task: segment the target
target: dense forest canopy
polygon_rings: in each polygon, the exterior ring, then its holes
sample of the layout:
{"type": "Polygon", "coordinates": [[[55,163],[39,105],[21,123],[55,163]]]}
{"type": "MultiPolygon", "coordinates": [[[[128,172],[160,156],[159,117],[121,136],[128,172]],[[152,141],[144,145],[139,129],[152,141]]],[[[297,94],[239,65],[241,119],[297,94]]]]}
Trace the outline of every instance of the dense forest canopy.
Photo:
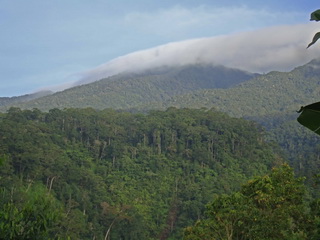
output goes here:
{"type": "Polygon", "coordinates": [[[181,239],[185,228],[202,218],[206,205],[221,194],[230,194],[235,191],[239,191],[240,187],[252,177],[266,174],[273,166],[278,166],[284,162],[276,146],[265,141],[263,130],[254,122],[229,117],[225,114],[214,110],[200,109],[180,109],[170,108],[165,111],[153,111],[148,114],[135,114],[108,109],[100,111],[92,109],[53,109],[48,112],[42,112],[37,109],[29,110],[11,108],[8,112],[0,115],[0,142],[1,170],[0,187],[1,194],[0,225],[1,239],[65,239],[69,237],[73,239],[181,239]]]}
{"type": "Polygon", "coordinates": [[[225,239],[264,239],[281,240],[285,239],[289,240],[296,239],[319,239],[320,235],[319,226],[319,201],[314,201],[308,211],[305,202],[305,189],[302,178],[295,178],[292,169],[286,164],[278,168],[274,168],[270,174],[254,178],[242,186],[241,190],[228,195],[221,195],[213,200],[207,207],[206,218],[197,222],[194,227],[187,227],[184,239],[189,240],[216,239],[222,240],[225,239]]]}

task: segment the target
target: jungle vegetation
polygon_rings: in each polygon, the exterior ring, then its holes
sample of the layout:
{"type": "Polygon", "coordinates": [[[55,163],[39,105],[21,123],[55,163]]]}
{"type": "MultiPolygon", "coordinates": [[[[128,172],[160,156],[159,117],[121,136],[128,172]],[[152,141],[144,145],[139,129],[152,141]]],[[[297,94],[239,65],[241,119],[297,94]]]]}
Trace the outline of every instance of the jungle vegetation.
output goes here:
{"type": "Polygon", "coordinates": [[[256,123],[242,119],[232,118],[225,114],[214,110],[200,109],[196,110],[170,108],[165,111],[153,111],[147,114],[136,114],[108,109],[100,111],[92,109],[53,109],[48,112],[42,112],[38,109],[26,110],[12,108],[0,116],[0,154],[1,160],[0,197],[0,239],[182,239],[185,228],[194,224],[197,220],[202,219],[206,205],[221,194],[231,194],[252,178],[266,174],[273,168],[285,162],[276,144],[265,141],[265,132],[256,123]]]}

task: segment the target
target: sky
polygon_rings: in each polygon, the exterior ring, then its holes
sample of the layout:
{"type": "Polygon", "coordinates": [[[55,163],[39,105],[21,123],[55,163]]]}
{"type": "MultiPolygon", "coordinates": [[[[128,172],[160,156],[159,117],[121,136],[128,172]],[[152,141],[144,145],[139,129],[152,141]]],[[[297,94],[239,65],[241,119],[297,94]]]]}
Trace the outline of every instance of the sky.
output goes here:
{"type": "Polygon", "coordinates": [[[287,71],[319,55],[320,49],[317,45],[307,50],[305,48],[320,27],[320,23],[310,23],[310,13],[320,8],[319,1],[273,0],[226,0],[222,1],[208,0],[86,0],[0,0],[0,97],[18,96],[45,89],[60,90],[78,83],[88,82],[126,70],[140,69],[142,65],[152,67],[167,64],[187,64],[199,61],[227,65],[255,72],[267,72],[272,70],[287,71]]]}

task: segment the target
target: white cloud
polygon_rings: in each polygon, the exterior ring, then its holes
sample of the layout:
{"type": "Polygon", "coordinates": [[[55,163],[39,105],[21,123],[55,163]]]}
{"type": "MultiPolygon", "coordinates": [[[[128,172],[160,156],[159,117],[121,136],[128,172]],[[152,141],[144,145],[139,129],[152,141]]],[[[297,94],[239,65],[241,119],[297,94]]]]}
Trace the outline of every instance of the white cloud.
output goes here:
{"type": "Polygon", "coordinates": [[[268,72],[273,70],[284,71],[288,71],[297,66],[304,64],[312,59],[319,57],[319,45],[315,45],[310,49],[306,50],[306,46],[311,40],[313,35],[317,29],[318,25],[310,23],[309,24],[278,26],[266,28],[258,30],[208,38],[193,39],[185,41],[171,43],[145,50],[136,52],[120,57],[101,65],[82,74],[82,79],[77,83],[85,83],[90,82],[122,72],[129,71],[138,71],[150,68],[164,66],[176,66],[197,63],[202,63],[227,66],[241,69],[253,72],[268,72]]]}

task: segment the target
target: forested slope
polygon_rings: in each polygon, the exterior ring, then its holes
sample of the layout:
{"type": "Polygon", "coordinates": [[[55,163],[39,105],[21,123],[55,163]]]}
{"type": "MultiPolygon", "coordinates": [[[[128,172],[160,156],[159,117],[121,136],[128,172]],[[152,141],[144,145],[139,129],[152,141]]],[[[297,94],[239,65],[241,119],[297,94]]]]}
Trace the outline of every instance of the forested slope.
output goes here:
{"type": "Polygon", "coordinates": [[[164,109],[170,106],[180,107],[199,108],[203,107],[212,108],[212,107],[236,117],[247,117],[260,116],[289,111],[295,112],[301,108],[299,107],[320,100],[320,60],[314,60],[303,66],[296,68],[290,72],[271,72],[242,83],[235,87],[227,89],[210,89],[200,90],[187,94],[173,97],[165,102],[156,102],[147,106],[142,106],[141,109],[150,108],[148,109],[162,108],[164,109]]]}
{"type": "MultiPolygon", "coordinates": [[[[220,66],[192,65],[175,68],[165,68],[153,69],[148,72],[138,73],[125,73],[111,77],[89,84],[76,87],[48,96],[40,98],[24,103],[17,103],[12,105],[29,109],[36,108],[47,111],[53,108],[61,108],[76,107],[80,108],[91,107],[97,109],[111,108],[128,110],[133,109],[140,111],[147,111],[151,109],[165,109],[172,106],[179,108],[198,108],[205,107],[209,109],[213,107],[232,116],[241,117],[250,117],[267,115],[281,112],[297,110],[303,105],[319,100],[320,94],[319,76],[320,72],[320,60],[314,60],[304,66],[298,67],[290,72],[272,72],[262,75],[253,74],[235,69],[231,69],[220,66]]],[[[7,106],[0,108],[2,111],[6,111],[11,105],[6,104],[7,106]]]]}
{"type": "Polygon", "coordinates": [[[35,239],[34,236],[39,236],[43,239],[47,238],[102,239],[107,235],[112,239],[181,239],[184,226],[192,225],[203,214],[204,206],[218,194],[239,190],[241,184],[254,176],[264,174],[272,167],[283,162],[274,146],[264,141],[264,132],[253,122],[229,117],[225,114],[211,110],[169,109],[163,112],[153,111],[146,115],[108,110],[99,111],[91,109],[53,109],[46,113],[36,109],[23,111],[17,108],[11,108],[6,114],[2,114],[0,120],[0,154],[2,160],[0,184],[1,188],[0,231],[2,239],[35,239]]]}
{"type": "Polygon", "coordinates": [[[10,97],[0,97],[0,107],[10,106],[21,103],[26,102],[39,98],[53,94],[53,92],[49,91],[40,91],[32,94],[28,94],[20,96],[10,97]]]}
{"type": "MultiPolygon", "coordinates": [[[[13,105],[23,108],[36,108],[47,111],[53,108],[62,108],[75,107],[79,108],[90,107],[97,109],[113,108],[118,109],[124,109],[133,108],[142,104],[146,104],[152,102],[161,102],[169,99],[173,96],[187,93],[199,89],[228,88],[250,79],[258,75],[236,69],[227,68],[222,66],[202,65],[190,65],[178,67],[166,67],[154,69],[139,73],[125,73],[110,77],[93,83],[75,87],[43,98],[36,99],[27,103],[13,105]]],[[[2,110],[8,109],[8,105],[6,108],[2,108],[2,110]]]]}

